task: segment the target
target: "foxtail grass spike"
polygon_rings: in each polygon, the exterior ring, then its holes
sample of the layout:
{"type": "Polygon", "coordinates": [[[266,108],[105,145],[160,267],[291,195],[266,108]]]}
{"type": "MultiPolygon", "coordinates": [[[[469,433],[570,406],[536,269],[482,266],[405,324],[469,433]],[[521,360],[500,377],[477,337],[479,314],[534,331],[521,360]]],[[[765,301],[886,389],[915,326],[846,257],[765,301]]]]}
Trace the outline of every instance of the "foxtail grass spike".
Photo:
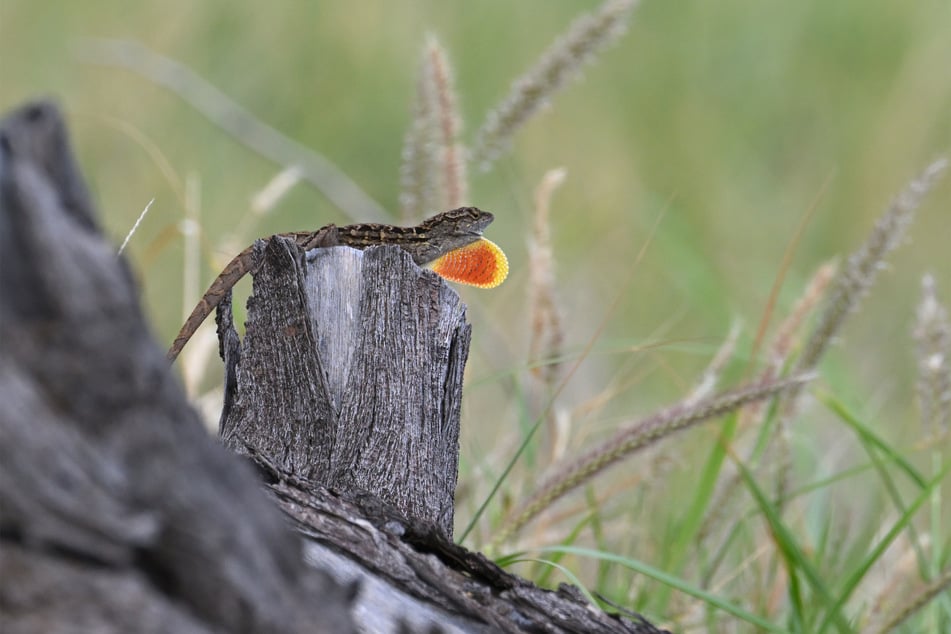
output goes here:
{"type": "Polygon", "coordinates": [[[536,491],[511,517],[491,544],[496,548],[566,493],[586,482],[611,465],[669,435],[700,423],[734,411],[747,404],[798,388],[811,379],[811,375],[801,375],[795,377],[758,385],[749,386],[726,392],[687,406],[679,404],[662,411],[620,431],[607,441],[587,451],[570,464],[563,466],[541,484],[536,491]]]}
{"type": "Polygon", "coordinates": [[[401,216],[404,222],[408,224],[414,223],[429,210],[441,207],[435,175],[437,162],[436,157],[435,92],[432,82],[432,73],[430,69],[430,58],[427,47],[422,56],[411,123],[404,139],[400,172],[401,191],[399,197],[401,216]]]}
{"type": "Polygon", "coordinates": [[[945,568],[939,576],[921,591],[916,593],[903,605],[898,608],[885,623],[873,630],[877,634],[884,634],[895,631],[900,625],[919,611],[937,597],[951,588],[951,566],[945,568]]]}
{"type": "Polygon", "coordinates": [[[462,124],[457,105],[458,101],[453,83],[451,68],[445,49],[441,46],[434,36],[430,36],[427,43],[428,71],[431,75],[430,84],[433,90],[433,112],[438,148],[437,160],[441,174],[441,179],[444,196],[442,208],[456,208],[462,206],[466,201],[468,187],[464,151],[459,141],[462,124]]]}
{"type": "Polygon", "coordinates": [[[533,368],[532,373],[550,389],[554,386],[559,371],[562,344],[564,337],[561,314],[556,297],[554,256],[551,240],[550,204],[552,195],[565,179],[566,170],[560,168],[547,171],[535,193],[535,219],[528,249],[530,334],[529,345],[529,361],[533,368]]]}
{"type": "Polygon", "coordinates": [[[935,281],[933,275],[925,275],[922,281],[922,298],[917,311],[917,320],[914,335],[917,342],[918,370],[917,392],[922,423],[931,434],[947,429],[951,420],[951,326],[946,308],[938,301],[935,281]]]}
{"type": "Polygon", "coordinates": [[[813,369],[837,334],[849,313],[854,310],[873,283],[887,255],[899,244],[914,216],[914,212],[948,165],[948,159],[942,158],[932,163],[896,197],[883,216],[878,220],[865,244],[849,258],[846,264],[836,277],[817,326],[808,340],[796,366],[797,373],[813,369]]]}
{"type": "Polygon", "coordinates": [[[638,0],[607,0],[593,14],[580,16],[566,32],[545,51],[536,65],[514,82],[509,94],[498,107],[489,112],[484,123],[476,134],[471,155],[472,163],[484,170],[509,146],[516,131],[549,102],[554,94],[580,73],[581,68],[609,45],[616,41],[625,31],[630,14],[638,0]]]}

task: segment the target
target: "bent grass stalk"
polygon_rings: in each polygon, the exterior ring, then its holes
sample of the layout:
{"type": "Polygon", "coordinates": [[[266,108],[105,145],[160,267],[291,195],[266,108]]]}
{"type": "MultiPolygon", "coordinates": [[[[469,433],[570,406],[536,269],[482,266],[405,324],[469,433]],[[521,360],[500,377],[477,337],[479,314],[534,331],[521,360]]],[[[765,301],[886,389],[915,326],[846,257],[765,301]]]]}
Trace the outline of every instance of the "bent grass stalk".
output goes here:
{"type": "Polygon", "coordinates": [[[759,385],[748,386],[714,396],[687,406],[679,404],[662,411],[619,431],[610,439],[589,450],[576,460],[560,469],[543,483],[509,519],[492,542],[492,546],[496,548],[555,501],[568,492],[586,482],[603,470],[633,453],[673,433],[736,410],[747,404],[761,400],[792,389],[798,389],[811,379],[811,375],[778,380],[759,385]]]}

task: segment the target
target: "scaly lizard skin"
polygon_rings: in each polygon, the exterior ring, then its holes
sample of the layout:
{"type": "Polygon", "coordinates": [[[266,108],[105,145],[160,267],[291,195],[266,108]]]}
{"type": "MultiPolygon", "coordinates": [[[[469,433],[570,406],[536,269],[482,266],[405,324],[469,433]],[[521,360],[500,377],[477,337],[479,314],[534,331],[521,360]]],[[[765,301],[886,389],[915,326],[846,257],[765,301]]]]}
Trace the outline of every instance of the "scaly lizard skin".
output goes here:
{"type": "MultiPolygon", "coordinates": [[[[501,278],[490,284],[467,282],[482,286],[493,286],[500,282],[508,271],[505,257],[497,247],[482,237],[482,232],[495,219],[492,214],[474,207],[463,207],[437,214],[413,227],[402,227],[379,224],[357,224],[340,227],[331,224],[312,232],[293,232],[278,235],[294,239],[302,249],[308,250],[321,247],[344,246],[360,249],[375,245],[396,245],[408,252],[417,265],[427,264],[451,252],[480,241],[487,243],[493,251],[489,257],[502,259],[489,265],[501,269],[501,278]]],[[[232,259],[210,286],[185,322],[167,353],[168,361],[174,361],[184,346],[201,324],[221,301],[225,295],[253,266],[251,245],[232,259]]],[[[468,280],[443,273],[437,269],[444,277],[464,282],[468,280]]]]}

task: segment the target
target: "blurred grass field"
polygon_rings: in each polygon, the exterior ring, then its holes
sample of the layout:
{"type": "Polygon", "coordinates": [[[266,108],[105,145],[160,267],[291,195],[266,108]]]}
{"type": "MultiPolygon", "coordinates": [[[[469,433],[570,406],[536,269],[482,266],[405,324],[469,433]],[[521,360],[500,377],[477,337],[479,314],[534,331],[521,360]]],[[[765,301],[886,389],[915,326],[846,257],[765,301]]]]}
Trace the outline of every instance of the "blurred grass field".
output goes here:
{"type": "MultiPolygon", "coordinates": [[[[563,167],[568,175],[550,203],[566,365],[581,361],[554,403],[567,423],[567,454],[608,436],[618,425],[684,397],[736,322],[742,325],[737,360],[727,370],[726,384],[743,379],[750,350],[790,240],[811,209],[816,208],[793,254],[771,323],[787,314],[818,266],[857,248],[894,195],[931,160],[951,150],[951,4],[943,0],[644,1],[634,12],[629,31],[516,136],[513,148],[487,174],[472,170],[469,202],[497,214],[486,235],[507,251],[513,270],[509,280],[494,292],[461,288],[474,329],[464,406],[458,525],[465,526],[534,420],[528,362],[527,253],[535,187],[550,168],[563,167]]],[[[566,0],[366,2],[58,2],[0,0],[0,110],[32,97],[51,94],[64,106],[83,168],[101,208],[103,227],[119,244],[149,200],[156,200],[128,248],[156,334],[163,345],[171,341],[183,318],[183,222],[187,189],[201,229],[200,291],[234,253],[262,235],[352,221],[316,190],[300,183],[265,216],[252,216],[250,200],[281,168],[248,150],[168,90],[133,72],[84,62],[78,51],[93,38],[129,39],[185,65],[266,123],[330,159],[396,218],[401,145],[410,120],[421,51],[429,32],[450,52],[467,140],[512,83],[578,14],[599,4],[566,0]]],[[[917,363],[911,338],[922,273],[932,272],[946,306],[951,300],[951,179],[946,177],[927,198],[907,239],[820,368],[819,384],[917,468],[935,474],[949,459],[948,443],[924,451],[914,389],[917,363]]],[[[599,477],[523,534],[519,548],[558,545],[579,525],[576,543],[664,568],[695,492],[698,473],[721,426],[716,422],[671,439],[599,477]]],[[[788,521],[805,548],[833,541],[823,573],[833,589],[899,511],[851,430],[827,406],[811,401],[790,432],[798,486],[847,474],[804,499],[788,521]]],[[[661,622],[682,615],[676,631],[759,631],[719,611],[698,620],[695,598],[663,594],[657,581],[580,555],[561,560],[588,588],[661,622]]],[[[761,550],[776,550],[759,527],[740,530],[723,579],[710,590],[791,631],[812,631],[775,579],[777,562],[761,550]]],[[[548,461],[543,437],[520,460],[465,544],[479,549],[491,538],[505,506],[527,493],[548,461]]],[[[928,517],[914,516],[935,569],[948,566],[950,513],[937,502],[928,517]]],[[[866,615],[900,563],[897,554],[850,599],[848,614],[866,615]]],[[[900,632],[951,624],[951,602],[945,599],[900,632]]],[[[192,387],[203,395],[221,379],[213,362],[192,387]]],[[[681,562],[665,572],[698,584],[693,564],[681,562]]],[[[521,565],[514,570],[540,579],[544,569],[521,565]]],[[[748,498],[735,511],[758,517],[748,498]]]]}

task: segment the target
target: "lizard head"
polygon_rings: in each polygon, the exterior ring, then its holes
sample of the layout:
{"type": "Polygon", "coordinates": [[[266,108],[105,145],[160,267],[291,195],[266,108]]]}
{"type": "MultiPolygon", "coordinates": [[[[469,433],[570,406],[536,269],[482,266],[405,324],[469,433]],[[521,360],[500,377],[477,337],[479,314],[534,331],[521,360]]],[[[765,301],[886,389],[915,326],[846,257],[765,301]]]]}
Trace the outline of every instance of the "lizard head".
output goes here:
{"type": "Polygon", "coordinates": [[[424,224],[433,223],[429,229],[435,229],[438,223],[440,232],[444,232],[448,235],[463,237],[468,236],[481,236],[486,227],[494,221],[494,214],[475,207],[461,207],[438,214],[427,220],[424,224]]]}
{"type": "Polygon", "coordinates": [[[423,221],[419,226],[412,229],[417,242],[410,251],[417,264],[427,263],[455,249],[463,247],[479,240],[484,230],[495,219],[492,213],[473,207],[462,207],[437,214],[423,221]]]}

